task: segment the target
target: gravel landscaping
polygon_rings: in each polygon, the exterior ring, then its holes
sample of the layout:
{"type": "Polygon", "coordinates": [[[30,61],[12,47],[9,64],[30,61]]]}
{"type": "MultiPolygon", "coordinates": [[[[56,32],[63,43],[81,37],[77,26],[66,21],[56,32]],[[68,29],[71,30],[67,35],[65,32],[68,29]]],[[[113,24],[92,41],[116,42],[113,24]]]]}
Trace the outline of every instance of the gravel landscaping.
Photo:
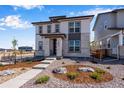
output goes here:
{"type": "Polygon", "coordinates": [[[48,68],[43,71],[38,75],[34,78],[29,81],[22,86],[20,87],[23,88],[124,88],[124,80],[121,79],[124,78],[124,65],[118,64],[112,65],[114,64],[95,64],[88,61],[80,61],[80,63],[76,63],[76,61],[75,60],[67,59],[63,59],[61,60],[57,60],[48,66],[48,68]],[[102,69],[110,73],[111,75],[112,73],[113,78],[114,79],[108,82],[99,83],[91,84],[89,83],[75,84],[67,81],[61,80],[57,78],[56,79],[52,73],[52,71],[55,67],[56,68],[60,66],[73,65],[75,64],[86,65],[94,67],[97,67],[102,69]],[[35,84],[35,81],[38,77],[43,76],[46,75],[50,76],[50,77],[49,81],[45,84],[35,84]]]}

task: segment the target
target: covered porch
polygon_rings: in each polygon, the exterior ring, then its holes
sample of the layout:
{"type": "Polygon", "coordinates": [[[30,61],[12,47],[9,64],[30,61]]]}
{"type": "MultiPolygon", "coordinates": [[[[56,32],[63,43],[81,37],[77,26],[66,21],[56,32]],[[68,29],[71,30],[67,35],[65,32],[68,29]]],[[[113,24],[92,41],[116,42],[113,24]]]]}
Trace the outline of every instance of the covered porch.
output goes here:
{"type": "Polygon", "coordinates": [[[43,45],[44,49],[44,56],[49,56],[62,57],[63,56],[62,49],[63,51],[63,47],[62,44],[63,46],[63,41],[66,37],[66,35],[65,34],[57,33],[50,33],[46,34],[42,34],[40,35],[44,37],[43,45]]]}
{"type": "Polygon", "coordinates": [[[111,49],[109,51],[111,55],[109,56],[117,57],[119,59],[124,57],[124,28],[109,28],[109,30],[117,30],[118,32],[114,34],[111,35],[107,40],[107,45],[108,47],[107,48],[111,49]],[[123,50],[123,54],[122,52],[123,50]]]}
{"type": "Polygon", "coordinates": [[[92,47],[94,48],[91,48],[91,55],[95,55],[98,59],[99,58],[114,57],[118,59],[123,58],[124,58],[124,33],[123,29],[110,29],[113,30],[117,30],[117,33],[111,34],[112,35],[107,35],[107,36],[100,39],[100,40],[92,42],[92,47]]]}

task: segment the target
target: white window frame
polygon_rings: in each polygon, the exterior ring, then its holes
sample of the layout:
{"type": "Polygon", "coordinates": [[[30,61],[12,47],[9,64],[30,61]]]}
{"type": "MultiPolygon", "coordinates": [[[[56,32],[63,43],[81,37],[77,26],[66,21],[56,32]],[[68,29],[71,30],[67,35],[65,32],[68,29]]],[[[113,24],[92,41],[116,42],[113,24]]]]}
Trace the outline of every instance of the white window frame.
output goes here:
{"type": "Polygon", "coordinates": [[[49,23],[47,26],[47,33],[51,33],[52,27],[51,23],[50,25],[49,23]],[[48,26],[50,26],[50,32],[48,32],[48,26]]]}
{"type": "Polygon", "coordinates": [[[81,40],[78,40],[79,41],[79,45],[78,48],[79,46],[79,51],[76,51],[76,46],[77,48],[76,42],[77,40],[69,40],[69,45],[68,49],[69,47],[69,52],[80,52],[80,46],[81,48],[80,44],[81,46],[81,40]],[[73,45],[71,46],[70,45],[70,41],[73,41],[73,45]],[[70,51],[70,47],[72,47],[74,48],[73,51],[70,51]]]}
{"type": "Polygon", "coordinates": [[[39,34],[43,33],[43,26],[39,26],[38,28],[38,32],[39,34]],[[42,29],[41,30],[41,28],[42,28],[42,29]]]}
{"type": "Polygon", "coordinates": [[[124,34],[123,36],[123,47],[124,45],[124,34]]]}
{"type": "Polygon", "coordinates": [[[38,50],[41,51],[43,50],[43,41],[38,41],[38,50]],[[42,47],[42,49],[39,48],[42,47]]]}
{"type": "Polygon", "coordinates": [[[60,24],[55,24],[55,30],[55,32],[60,32],[60,24]],[[58,27],[59,28],[56,28],[57,26],[56,25],[58,25],[58,27]],[[57,29],[59,30],[57,31],[56,31],[57,29]]]}
{"type": "Polygon", "coordinates": [[[81,31],[81,21],[70,21],[68,24],[69,33],[80,33],[81,31]],[[80,30],[79,32],[75,32],[76,24],[75,26],[76,22],[80,22],[80,28],[79,26],[80,30]],[[70,32],[70,28],[71,28],[69,24],[70,23],[73,22],[74,24],[74,28],[73,26],[74,32],[70,32]]]}

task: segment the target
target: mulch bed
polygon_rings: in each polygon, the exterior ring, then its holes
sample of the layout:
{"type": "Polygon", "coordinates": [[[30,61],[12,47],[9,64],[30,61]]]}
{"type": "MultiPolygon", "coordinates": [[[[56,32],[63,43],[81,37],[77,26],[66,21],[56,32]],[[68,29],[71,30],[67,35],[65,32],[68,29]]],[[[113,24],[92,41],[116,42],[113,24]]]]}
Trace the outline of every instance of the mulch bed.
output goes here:
{"type": "Polygon", "coordinates": [[[34,67],[32,66],[42,63],[40,62],[18,62],[20,63],[6,65],[4,66],[0,66],[0,71],[14,68],[20,68],[23,67],[21,68],[26,67],[34,67]]]}
{"type": "MultiPolygon", "coordinates": [[[[67,75],[65,74],[56,74],[55,72],[54,76],[57,78],[67,81],[74,83],[80,83],[78,84],[83,83],[98,83],[111,81],[113,78],[111,74],[105,71],[105,73],[101,75],[101,80],[96,80],[91,78],[90,75],[91,74],[93,73],[91,72],[79,72],[79,74],[74,80],[69,80],[71,79],[67,78],[67,75]]],[[[78,72],[77,69],[80,67],[89,67],[91,66],[79,65],[68,65],[63,67],[66,67],[68,72],[78,72]]],[[[98,69],[94,67],[93,67],[91,68],[98,69]]]]}

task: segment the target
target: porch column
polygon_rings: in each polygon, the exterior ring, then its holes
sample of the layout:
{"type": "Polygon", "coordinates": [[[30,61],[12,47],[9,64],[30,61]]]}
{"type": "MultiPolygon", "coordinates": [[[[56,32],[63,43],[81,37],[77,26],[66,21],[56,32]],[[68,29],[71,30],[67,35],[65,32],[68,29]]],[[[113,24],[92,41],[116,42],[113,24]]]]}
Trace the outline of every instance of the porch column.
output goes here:
{"type": "Polygon", "coordinates": [[[57,38],[57,57],[62,57],[62,38],[57,38]]]}
{"type": "Polygon", "coordinates": [[[123,35],[122,31],[120,31],[119,36],[119,44],[117,50],[117,58],[120,59],[121,53],[120,55],[121,50],[120,52],[120,46],[123,46],[123,35]]]}
{"type": "Polygon", "coordinates": [[[119,35],[119,46],[122,46],[123,44],[123,37],[122,30],[119,35]]]}
{"type": "Polygon", "coordinates": [[[50,56],[50,48],[49,50],[50,46],[49,47],[50,43],[49,45],[50,40],[47,38],[45,38],[44,41],[43,45],[44,47],[43,46],[44,50],[44,56],[50,56]]]}

